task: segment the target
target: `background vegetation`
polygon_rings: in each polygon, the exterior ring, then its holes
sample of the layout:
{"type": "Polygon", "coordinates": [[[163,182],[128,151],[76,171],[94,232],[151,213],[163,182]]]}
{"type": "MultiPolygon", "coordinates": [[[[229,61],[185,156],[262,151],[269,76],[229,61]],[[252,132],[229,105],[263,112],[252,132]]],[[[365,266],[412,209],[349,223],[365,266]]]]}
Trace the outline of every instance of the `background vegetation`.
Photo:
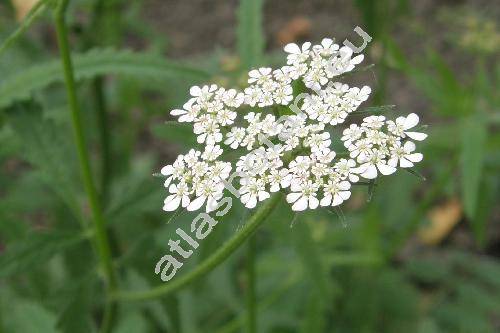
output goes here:
{"type": "MultiPolygon", "coordinates": [[[[423,146],[425,161],[418,168],[427,181],[404,172],[382,179],[369,191],[361,187],[344,207],[345,221],[323,210],[295,215],[282,202],[254,236],[255,248],[257,332],[500,332],[500,119],[499,104],[500,3],[493,1],[407,1],[403,0],[305,1],[250,0],[232,1],[87,0],[71,1],[66,16],[77,94],[93,174],[112,255],[113,279],[92,245],[98,231],[82,180],[56,35],[57,1],[42,1],[12,0],[0,2],[0,41],[6,42],[0,52],[0,332],[93,332],[99,329],[115,332],[237,332],[246,330],[247,293],[252,285],[246,268],[251,262],[242,248],[216,269],[182,290],[166,295],[159,293],[133,302],[116,296],[117,290],[147,290],[163,284],[154,273],[155,262],[168,251],[167,243],[178,227],[185,227],[195,215],[184,212],[174,216],[161,210],[164,193],[162,182],[151,175],[195,143],[188,127],[169,124],[169,111],[186,101],[189,85],[211,81],[235,86],[244,82],[246,68],[257,65],[279,65],[285,57],[279,47],[290,41],[317,40],[329,36],[357,40],[353,29],[358,24],[373,37],[365,62],[376,66],[351,78],[355,82],[369,83],[376,92],[370,105],[398,105],[389,114],[417,112],[428,126],[429,137],[423,146]]],[[[190,272],[243,226],[252,213],[236,204],[176,276],[190,272]]]]}

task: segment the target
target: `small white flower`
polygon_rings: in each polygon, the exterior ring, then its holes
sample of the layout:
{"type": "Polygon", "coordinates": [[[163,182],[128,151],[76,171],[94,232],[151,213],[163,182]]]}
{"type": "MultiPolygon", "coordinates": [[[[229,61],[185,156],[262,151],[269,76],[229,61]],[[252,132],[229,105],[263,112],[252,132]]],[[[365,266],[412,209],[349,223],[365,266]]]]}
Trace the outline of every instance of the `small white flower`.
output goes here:
{"type": "Polygon", "coordinates": [[[363,119],[363,122],[361,126],[364,127],[372,129],[380,129],[385,123],[385,117],[383,116],[370,116],[363,119]]]}
{"type": "Polygon", "coordinates": [[[198,86],[194,86],[190,88],[190,95],[196,98],[197,103],[199,104],[203,104],[205,103],[211,98],[218,87],[214,84],[213,84],[209,86],[207,85],[201,87],[201,88],[198,86]]]}
{"type": "Polygon", "coordinates": [[[241,106],[243,104],[245,96],[243,93],[239,92],[238,93],[235,89],[231,89],[226,91],[222,98],[223,101],[226,106],[231,107],[237,108],[241,106]]]}
{"type": "Polygon", "coordinates": [[[195,100],[194,98],[193,98],[183,105],[183,109],[176,109],[171,111],[170,114],[174,116],[180,116],[178,119],[179,122],[191,122],[195,121],[196,118],[200,112],[201,108],[200,109],[199,105],[194,104],[195,100]]]}
{"type": "Polygon", "coordinates": [[[409,132],[408,130],[416,126],[419,122],[419,117],[415,113],[411,113],[406,117],[398,117],[395,122],[393,121],[388,121],[387,124],[388,130],[395,135],[403,138],[407,136],[412,139],[418,141],[422,141],[427,138],[427,134],[419,132],[409,132]]]}
{"type": "Polygon", "coordinates": [[[352,183],[359,181],[359,178],[357,174],[356,162],[352,159],[340,159],[334,166],[335,171],[337,172],[341,180],[342,179],[347,179],[352,183]]]}
{"type": "Polygon", "coordinates": [[[189,205],[190,201],[189,195],[190,193],[189,188],[185,182],[181,182],[178,184],[171,184],[168,189],[170,194],[164,201],[164,205],[163,209],[166,211],[172,211],[176,210],[179,206],[186,207],[189,205]]]}
{"type": "Polygon", "coordinates": [[[261,100],[263,92],[262,91],[259,87],[253,86],[244,89],[244,103],[253,107],[254,106],[261,100]]]}
{"type": "Polygon", "coordinates": [[[384,155],[377,150],[372,150],[370,154],[364,158],[359,162],[363,163],[359,168],[361,176],[367,179],[372,179],[376,178],[378,174],[377,169],[383,175],[389,175],[395,172],[396,168],[387,164],[387,163],[384,159],[384,155]]]}
{"type": "Polygon", "coordinates": [[[307,174],[311,166],[312,162],[311,158],[308,156],[297,156],[294,160],[289,163],[289,169],[292,174],[299,176],[307,174]]]}
{"type": "Polygon", "coordinates": [[[192,149],[184,156],[183,160],[186,164],[188,168],[192,167],[195,163],[199,161],[199,157],[201,156],[201,152],[193,149],[192,149]]]}
{"type": "Polygon", "coordinates": [[[309,50],[311,46],[311,42],[307,42],[303,44],[301,48],[296,44],[294,43],[287,44],[284,48],[285,53],[286,52],[290,54],[287,57],[287,63],[289,64],[302,63],[308,60],[309,58],[309,50]]]}
{"type": "Polygon", "coordinates": [[[304,144],[306,147],[310,147],[313,153],[321,151],[330,146],[331,142],[330,138],[330,134],[327,132],[323,132],[321,133],[316,133],[312,134],[309,136],[304,140],[304,144]]]}
{"type": "Polygon", "coordinates": [[[241,202],[248,208],[254,208],[259,201],[263,201],[271,196],[265,189],[265,185],[263,181],[259,179],[252,177],[247,178],[241,178],[240,182],[242,186],[240,190],[241,197],[240,198],[241,202]]]}
{"type": "Polygon", "coordinates": [[[208,161],[213,161],[217,159],[223,152],[223,151],[219,145],[214,145],[216,146],[207,146],[205,149],[205,150],[202,155],[202,159],[208,161]]]}
{"type": "Polygon", "coordinates": [[[218,202],[222,197],[224,186],[222,183],[214,182],[215,181],[205,179],[197,184],[196,189],[196,197],[187,207],[187,211],[194,211],[200,209],[206,202],[206,213],[210,212],[216,209],[218,202]]]}
{"type": "Polygon", "coordinates": [[[323,187],[324,196],[320,202],[320,206],[336,206],[340,205],[344,201],[349,199],[351,194],[350,190],[351,184],[347,181],[340,181],[334,178],[329,180],[323,187]]]}
{"type": "Polygon", "coordinates": [[[297,211],[302,211],[308,208],[313,209],[317,208],[319,204],[319,200],[316,198],[319,187],[315,182],[309,180],[304,182],[296,182],[292,181],[291,186],[291,190],[292,192],[287,195],[286,199],[288,203],[292,204],[292,210],[297,211]]]}
{"type": "Polygon", "coordinates": [[[235,119],[237,115],[234,111],[227,109],[223,109],[218,112],[217,111],[216,119],[219,124],[223,126],[229,125],[233,124],[235,119]]]}
{"type": "Polygon", "coordinates": [[[343,135],[341,138],[342,141],[344,141],[344,146],[345,144],[346,148],[350,146],[352,142],[358,140],[362,135],[364,131],[364,129],[356,124],[351,124],[350,126],[343,131],[343,135]]]}
{"type": "Polygon", "coordinates": [[[244,128],[238,127],[233,127],[229,133],[228,132],[227,137],[224,142],[225,144],[230,146],[232,149],[236,149],[240,145],[244,138],[246,134],[246,132],[244,128]]]}
{"type": "Polygon", "coordinates": [[[186,168],[183,160],[184,156],[183,155],[179,155],[172,165],[170,165],[164,166],[161,170],[161,174],[167,177],[164,183],[164,186],[167,187],[170,185],[171,181],[175,179],[179,179],[183,176],[186,171],[186,168]]]}
{"type": "Polygon", "coordinates": [[[372,151],[373,145],[369,140],[365,139],[361,139],[353,143],[349,146],[348,145],[348,149],[350,152],[350,157],[353,158],[357,158],[358,160],[359,161],[364,160],[369,156],[371,155],[372,151]]]}
{"type": "Polygon", "coordinates": [[[280,188],[286,188],[290,186],[291,179],[291,175],[288,170],[289,169],[283,168],[279,169],[271,169],[270,172],[268,179],[270,186],[270,190],[271,192],[275,192],[279,191],[280,188]]]}
{"type": "Polygon", "coordinates": [[[262,85],[272,80],[272,69],[270,68],[260,68],[258,69],[252,70],[248,73],[249,75],[248,83],[256,83],[260,85],[262,85]]]}
{"type": "Polygon", "coordinates": [[[416,148],[414,143],[410,141],[406,141],[403,145],[399,142],[391,148],[391,156],[388,162],[392,167],[397,167],[399,160],[399,167],[406,168],[413,167],[414,163],[418,163],[423,159],[423,155],[420,153],[414,153],[416,148]]]}

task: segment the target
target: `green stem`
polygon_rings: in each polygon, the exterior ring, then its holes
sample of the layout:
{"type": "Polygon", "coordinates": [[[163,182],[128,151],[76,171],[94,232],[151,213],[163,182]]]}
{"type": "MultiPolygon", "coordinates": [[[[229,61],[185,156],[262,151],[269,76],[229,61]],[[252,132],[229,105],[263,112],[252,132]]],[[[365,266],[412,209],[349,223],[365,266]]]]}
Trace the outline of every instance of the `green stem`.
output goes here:
{"type": "MultiPolygon", "coordinates": [[[[75,85],[72,62],[70,54],[67,29],[65,19],[65,15],[69,0],[61,0],[58,5],[55,12],[55,18],[57,37],[62,62],[67,93],[71,114],[71,118],[82,176],[82,178],[92,214],[95,232],[94,235],[94,241],[97,252],[99,256],[99,261],[105,276],[106,285],[108,290],[108,295],[113,293],[116,288],[116,278],[112,262],[112,258],[103,216],[99,201],[98,195],[95,187],[91,170],[89,155],[86,149],[80,109],[78,104],[75,85]]],[[[108,296],[105,313],[107,314],[104,322],[103,331],[106,332],[110,330],[111,317],[108,313],[113,313],[114,303],[108,296]]]]}
{"type": "Polygon", "coordinates": [[[212,270],[226,259],[236,250],[241,246],[246,239],[250,237],[253,233],[264,221],[270,214],[281,198],[281,194],[277,193],[263,203],[261,207],[256,211],[248,221],[237,233],[212,255],[200,264],[191,272],[164,285],[145,291],[136,291],[126,292],[128,291],[117,292],[114,296],[115,299],[127,301],[138,301],[161,297],[183,288],[212,270]]]}
{"type": "Polygon", "coordinates": [[[248,239],[247,250],[247,257],[246,261],[247,271],[247,325],[247,333],[256,333],[256,284],[255,261],[256,241],[255,236],[253,236],[248,239]]]}
{"type": "Polygon", "coordinates": [[[32,24],[40,15],[42,15],[47,8],[47,4],[48,0],[41,0],[34,5],[21,23],[19,27],[9,36],[6,39],[0,46],[0,54],[2,54],[5,50],[9,48],[11,44],[15,42],[32,24]]]}
{"type": "Polygon", "coordinates": [[[112,177],[111,168],[111,150],[108,115],[104,95],[103,77],[95,77],[92,84],[96,101],[96,112],[102,152],[101,153],[102,158],[101,169],[101,201],[103,206],[105,206],[108,200],[109,192],[109,185],[112,177]]]}

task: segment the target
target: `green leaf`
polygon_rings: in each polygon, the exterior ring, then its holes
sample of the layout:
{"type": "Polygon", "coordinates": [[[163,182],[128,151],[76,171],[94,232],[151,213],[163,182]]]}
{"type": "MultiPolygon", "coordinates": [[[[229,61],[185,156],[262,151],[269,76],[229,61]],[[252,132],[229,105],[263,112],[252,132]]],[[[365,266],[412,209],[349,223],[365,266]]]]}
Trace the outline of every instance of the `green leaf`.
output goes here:
{"type": "Polygon", "coordinates": [[[76,197],[79,192],[78,178],[78,169],[76,165],[76,157],[71,147],[72,141],[67,139],[73,136],[65,128],[57,124],[53,121],[42,117],[42,113],[39,107],[33,103],[23,103],[15,105],[9,109],[9,117],[10,123],[21,142],[23,155],[37,170],[42,181],[49,186],[68,207],[74,212],[76,216],[80,215],[76,197]]]}
{"type": "Polygon", "coordinates": [[[70,247],[84,239],[84,236],[80,233],[70,232],[52,231],[50,232],[33,232],[29,234],[22,240],[18,240],[7,247],[6,251],[0,256],[0,278],[29,271],[36,266],[45,264],[52,257],[59,252],[70,247]]]}
{"type": "MultiPolygon", "coordinates": [[[[200,70],[171,62],[158,55],[132,52],[127,50],[95,49],[83,54],[73,54],[72,57],[74,65],[75,77],[78,80],[89,78],[105,74],[118,74],[147,79],[182,79],[203,80],[208,78],[208,74],[200,70]]],[[[14,101],[29,98],[33,92],[54,83],[63,81],[63,71],[59,60],[57,59],[28,68],[16,74],[6,78],[0,86],[0,108],[10,105],[14,101]]]]}
{"type": "Polygon", "coordinates": [[[462,196],[464,203],[465,212],[468,218],[473,221],[476,211],[481,180],[482,176],[484,156],[484,147],[486,143],[487,133],[486,125],[483,118],[478,113],[469,117],[465,118],[462,122],[461,141],[461,182],[462,196]]]}
{"type": "Polygon", "coordinates": [[[69,333],[91,333],[96,332],[96,330],[92,316],[92,300],[96,295],[92,291],[94,275],[87,272],[87,275],[77,280],[72,280],[72,286],[70,286],[70,291],[62,292],[58,291],[58,296],[64,297],[67,301],[62,311],[59,315],[57,323],[57,326],[61,331],[69,333]]]}
{"type": "Polygon", "coordinates": [[[240,3],[237,14],[238,20],[237,37],[238,51],[242,60],[243,65],[247,68],[253,67],[259,63],[262,57],[264,49],[264,41],[262,25],[262,16],[263,0],[240,0],[240,3]]]}
{"type": "Polygon", "coordinates": [[[478,202],[475,215],[472,221],[472,229],[476,241],[479,246],[483,247],[486,245],[487,235],[487,226],[489,219],[491,213],[496,204],[497,192],[496,186],[497,183],[495,177],[483,177],[480,187],[481,189],[478,196],[478,202]]]}
{"type": "Polygon", "coordinates": [[[113,332],[120,333],[127,333],[144,332],[148,332],[148,321],[144,318],[142,314],[138,312],[134,312],[132,313],[128,313],[122,317],[116,328],[113,332]]]}
{"type": "Polygon", "coordinates": [[[31,301],[15,301],[6,309],[5,324],[7,328],[6,332],[39,333],[56,333],[61,331],[56,329],[56,316],[41,305],[31,301]]]}

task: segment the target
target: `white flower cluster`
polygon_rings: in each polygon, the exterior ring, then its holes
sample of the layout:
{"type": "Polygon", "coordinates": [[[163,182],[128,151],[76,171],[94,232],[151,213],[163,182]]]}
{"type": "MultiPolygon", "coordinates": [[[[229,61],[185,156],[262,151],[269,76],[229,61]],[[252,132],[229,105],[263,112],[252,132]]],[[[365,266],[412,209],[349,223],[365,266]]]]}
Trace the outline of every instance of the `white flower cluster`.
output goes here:
{"type": "Polygon", "coordinates": [[[395,172],[397,167],[407,168],[422,160],[422,154],[415,152],[415,144],[409,139],[419,141],[425,139],[425,133],[409,131],[418,124],[419,118],[415,113],[389,122],[382,116],[367,116],[360,125],[353,124],[344,130],[341,139],[347,151],[337,153],[331,149],[332,140],[330,128],[341,123],[369,97],[371,89],[367,86],[360,88],[333,81],[335,77],[350,71],[363,60],[362,54],[352,57],[353,53],[348,47],[340,47],[330,39],[324,39],[318,46],[305,43],[301,46],[289,44],[284,48],[287,53],[287,65],[275,70],[265,67],[249,71],[248,87],[242,92],[232,89],[228,90],[214,85],[190,88],[191,99],[180,109],[172,110],[171,115],[179,117],[178,122],[192,122],[197,141],[205,146],[203,152],[192,150],[186,155],[179,155],[173,164],[165,166],[160,173],[167,177],[165,184],[169,193],[164,204],[164,210],[172,211],[181,206],[191,211],[199,209],[204,205],[207,212],[213,211],[223,196],[224,183],[230,176],[233,164],[221,160],[222,145],[242,153],[234,168],[240,184],[237,195],[246,207],[253,208],[261,201],[268,199],[271,192],[284,191],[293,210],[299,211],[320,206],[337,206],[350,197],[351,184],[358,182],[360,178],[373,179],[379,174],[386,175],[395,172]],[[293,82],[302,80],[306,88],[295,110],[291,105],[294,95],[293,82]],[[251,111],[243,114],[236,109],[243,106],[251,111]]]}

